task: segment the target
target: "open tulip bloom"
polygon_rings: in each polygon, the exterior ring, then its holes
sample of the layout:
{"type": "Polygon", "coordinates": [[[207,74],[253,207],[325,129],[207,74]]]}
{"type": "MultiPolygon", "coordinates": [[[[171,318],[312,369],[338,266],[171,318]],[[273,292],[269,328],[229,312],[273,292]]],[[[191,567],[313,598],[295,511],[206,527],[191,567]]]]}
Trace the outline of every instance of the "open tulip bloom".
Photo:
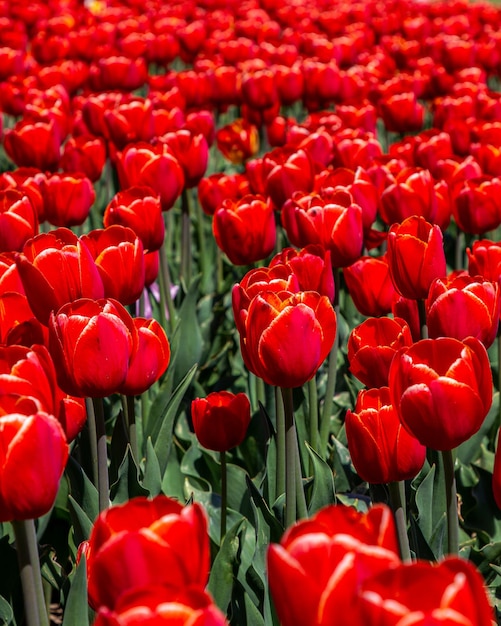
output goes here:
{"type": "Polygon", "coordinates": [[[419,1],[227,0],[5,0],[0,3],[0,413],[0,621],[7,626],[379,626],[491,626],[501,615],[501,0],[434,2],[419,1]]]}

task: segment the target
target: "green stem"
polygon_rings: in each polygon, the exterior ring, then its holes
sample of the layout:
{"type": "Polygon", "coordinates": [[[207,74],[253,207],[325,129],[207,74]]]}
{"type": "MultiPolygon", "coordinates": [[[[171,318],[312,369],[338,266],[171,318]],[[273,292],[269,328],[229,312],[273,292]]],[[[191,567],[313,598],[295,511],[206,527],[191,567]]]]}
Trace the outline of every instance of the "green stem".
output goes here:
{"type": "Polygon", "coordinates": [[[444,467],[444,471],[446,494],[446,498],[448,537],[448,553],[452,555],[457,555],[459,551],[459,525],[457,505],[457,500],[456,485],[454,469],[454,459],[452,450],[442,451],[442,456],[444,467]]]}
{"type": "Polygon", "coordinates": [[[296,479],[296,492],[297,514],[297,519],[304,519],[308,517],[308,512],[303,484],[303,478],[301,468],[301,461],[297,433],[294,423],[293,425],[295,446],[295,452],[294,450],[295,457],[296,479]]]}
{"type": "Polygon", "coordinates": [[[216,286],[218,294],[222,293],[223,289],[224,280],[223,259],[223,255],[221,249],[216,245],[216,261],[217,281],[216,286]]]}
{"type": "Polygon", "coordinates": [[[27,626],[49,626],[49,620],[45,603],[36,535],[34,519],[19,521],[12,521],[12,526],[14,530],[23,595],[26,622],[27,626]]]}
{"type": "Polygon", "coordinates": [[[195,199],[195,206],[196,222],[199,247],[199,256],[200,270],[202,275],[201,282],[206,292],[208,291],[208,287],[207,283],[209,279],[209,264],[207,254],[207,249],[204,224],[205,215],[202,210],[199,202],[195,199]]]}
{"type": "Polygon", "coordinates": [[[265,406],[266,402],[265,384],[263,380],[259,377],[257,377],[256,382],[256,397],[258,402],[263,406],[265,406]]]}
{"type": "Polygon", "coordinates": [[[107,446],[104,415],[104,410],[102,398],[93,398],[92,403],[93,407],[97,454],[97,484],[99,503],[99,512],[108,508],[110,504],[109,499],[109,484],[108,465],[107,446]]]}
{"type": "Polygon", "coordinates": [[[127,414],[127,420],[129,439],[130,444],[133,458],[138,466],[140,458],[139,453],[137,437],[137,428],[135,412],[135,396],[126,396],[127,414]]]}
{"type": "Polygon", "coordinates": [[[417,302],[419,317],[420,331],[421,335],[421,339],[427,339],[428,337],[427,317],[426,314],[426,304],[424,299],[418,299],[417,302]]]}
{"type": "Polygon", "coordinates": [[[457,233],[455,245],[455,269],[458,270],[464,269],[464,256],[465,240],[465,236],[464,232],[459,229],[459,226],[457,229],[457,233]]]}
{"type": "Polygon", "coordinates": [[[184,281],[186,286],[189,286],[191,281],[191,263],[192,259],[191,240],[190,202],[186,186],[183,190],[181,200],[182,217],[181,228],[181,239],[182,243],[181,252],[181,277],[184,281]]]}
{"type": "Polygon", "coordinates": [[[400,550],[401,557],[404,562],[408,562],[412,561],[407,530],[407,524],[405,506],[405,483],[403,481],[389,483],[390,500],[395,519],[400,550]]]}
{"type": "Polygon", "coordinates": [[[282,388],[282,394],[284,407],[285,421],[285,462],[286,470],[285,493],[285,528],[289,527],[297,520],[296,507],[296,451],[297,439],[294,424],[292,388],[282,388]]]}
{"type": "Polygon", "coordinates": [[[85,398],[85,402],[87,415],[87,423],[89,435],[89,440],[91,455],[91,462],[94,486],[98,489],[98,457],[96,420],[95,416],[93,403],[91,398],[85,398]]]}
{"type": "Polygon", "coordinates": [[[318,435],[319,437],[318,428],[319,424],[318,419],[318,395],[317,390],[316,377],[314,376],[308,383],[309,407],[310,445],[314,451],[318,452],[318,435]]]}
{"type": "Polygon", "coordinates": [[[280,497],[285,491],[285,477],[286,473],[285,466],[285,418],[284,405],[278,386],[275,390],[276,410],[276,430],[277,460],[276,483],[276,498],[280,497]]]}
{"type": "Polygon", "coordinates": [[[220,535],[220,545],[221,545],[226,534],[227,505],[227,469],[226,454],[225,450],[220,452],[221,472],[221,512],[220,535]]]}

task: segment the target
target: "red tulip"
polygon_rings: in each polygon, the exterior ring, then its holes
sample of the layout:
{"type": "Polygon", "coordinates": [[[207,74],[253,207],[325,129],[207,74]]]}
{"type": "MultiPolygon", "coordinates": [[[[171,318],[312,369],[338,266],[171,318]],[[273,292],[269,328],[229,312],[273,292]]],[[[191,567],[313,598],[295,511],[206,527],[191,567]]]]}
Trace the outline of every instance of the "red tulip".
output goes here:
{"type": "Polygon", "coordinates": [[[118,391],[126,380],[130,359],[136,348],[137,342],[137,331],[130,316],[121,304],[116,301],[103,299],[95,301],[84,298],[64,306],[56,312],[51,314],[49,322],[49,349],[54,362],[60,387],[69,394],[79,397],[103,397],[118,391]]]}
{"type": "Polygon", "coordinates": [[[81,240],[88,248],[94,259],[103,283],[105,297],[113,298],[125,305],[134,303],[140,296],[144,288],[145,277],[143,245],[137,235],[129,228],[118,225],[113,225],[105,229],[99,229],[91,231],[86,235],[82,236],[81,240]]]}
{"type": "Polygon", "coordinates": [[[27,240],[35,236],[38,232],[38,221],[36,212],[34,207],[28,196],[20,191],[15,189],[9,189],[5,190],[0,190],[0,252],[8,252],[21,251],[27,240]]]}
{"type": "Polygon", "coordinates": [[[452,205],[453,216],[459,227],[467,233],[480,234],[496,229],[501,223],[501,179],[485,176],[481,178],[466,180],[457,194],[452,205]]]}
{"type": "Polygon", "coordinates": [[[207,583],[210,565],[210,559],[206,517],[203,508],[197,503],[184,507],[178,502],[164,496],[158,496],[152,500],[140,497],[129,500],[126,504],[113,507],[100,514],[96,521],[89,540],[87,567],[89,602],[94,608],[107,607],[112,611],[120,605],[120,599],[132,591],[162,585],[180,592],[192,589],[203,591],[207,583]]]}
{"type": "Polygon", "coordinates": [[[492,402],[492,378],[489,359],[486,350],[479,340],[468,336],[463,342],[452,338],[423,339],[407,349],[403,349],[394,357],[390,369],[389,380],[392,402],[404,426],[424,445],[436,450],[451,450],[468,439],[479,430],[492,402]]]}
{"type": "Polygon", "coordinates": [[[151,100],[140,98],[127,98],[114,108],[104,112],[103,119],[108,131],[107,135],[114,144],[117,149],[121,150],[128,144],[140,141],[150,141],[154,134],[153,109],[153,104],[151,100]]]}
{"type": "Polygon", "coordinates": [[[473,242],[472,248],[467,248],[468,264],[468,269],[471,276],[479,275],[488,280],[494,282],[499,282],[501,278],[501,243],[488,240],[478,240],[473,242]]]}
{"type": "Polygon", "coordinates": [[[128,145],[118,158],[117,165],[121,187],[125,189],[134,186],[149,186],[160,196],[163,210],[167,210],[171,208],[183,189],[185,181],[182,167],[174,156],[168,152],[164,146],[153,146],[141,143],[128,145]]]}
{"type": "Polygon", "coordinates": [[[241,444],[245,437],[251,419],[249,398],[243,393],[235,394],[225,391],[211,393],[205,398],[198,398],[192,401],[191,408],[191,413],[194,431],[201,445],[208,449],[221,452],[227,451],[241,444]]]}
{"type": "Polygon", "coordinates": [[[44,122],[34,122],[27,120],[17,123],[13,128],[5,133],[4,145],[7,155],[19,166],[35,167],[41,170],[53,171],[57,169],[60,158],[60,148],[62,139],[54,121],[44,122]]]}
{"type": "Polygon", "coordinates": [[[0,189],[15,189],[28,197],[34,207],[39,223],[43,222],[45,219],[44,203],[42,193],[42,189],[43,181],[46,180],[46,175],[36,168],[26,167],[21,167],[11,171],[3,172],[0,176],[0,189]]]}
{"type": "Polygon", "coordinates": [[[256,154],[259,148],[259,137],[257,127],[245,120],[240,118],[227,125],[220,128],[216,134],[216,146],[226,159],[235,164],[240,164],[256,154]]]}
{"type": "Polygon", "coordinates": [[[446,279],[437,279],[432,283],[426,304],[427,312],[428,337],[434,338],[445,336],[462,340],[469,336],[477,337],[487,348],[494,342],[498,329],[501,302],[498,282],[492,282],[479,276],[471,277],[464,273],[457,275],[453,275],[446,279]]]}
{"type": "Polygon", "coordinates": [[[246,195],[250,194],[250,187],[249,182],[246,176],[242,174],[232,174],[216,173],[203,178],[198,185],[198,199],[205,214],[212,216],[219,209],[225,199],[237,201],[246,195]]]}
{"type": "Polygon", "coordinates": [[[369,318],[354,328],[348,339],[347,354],[351,372],[356,378],[369,387],[380,387],[387,386],[390,366],[394,356],[401,348],[412,345],[412,339],[410,329],[406,322],[399,318],[380,317],[382,318],[369,318]]]}
{"type": "Polygon", "coordinates": [[[266,193],[271,198],[274,205],[277,210],[281,210],[285,202],[292,197],[293,193],[297,191],[304,192],[309,192],[313,189],[314,177],[314,166],[312,161],[308,154],[305,150],[298,150],[289,155],[286,152],[277,154],[278,149],[270,154],[276,155],[278,162],[271,159],[271,155],[264,157],[264,167],[271,167],[266,176],[265,187],[266,193]]]}
{"type": "Polygon", "coordinates": [[[30,347],[34,343],[46,345],[47,341],[47,330],[35,317],[24,294],[13,291],[0,293],[0,343],[7,345],[12,345],[16,344],[30,347]]]}
{"type": "Polygon", "coordinates": [[[0,417],[0,521],[23,520],[36,518],[48,512],[54,503],[68,456],[68,447],[64,433],[58,421],[49,414],[40,411],[31,415],[11,414],[0,417]]]}
{"type": "Polygon", "coordinates": [[[253,298],[247,311],[244,330],[240,338],[243,359],[248,369],[270,384],[282,387],[299,387],[312,378],[329,353],[335,338],[337,324],[334,310],[328,298],[315,292],[304,292],[293,294],[287,292],[275,293],[267,291],[253,298]],[[302,337],[302,341],[298,342],[297,337],[302,337]]]}
{"type": "Polygon", "coordinates": [[[163,245],[165,232],[165,228],[159,196],[149,187],[132,187],[131,188],[118,192],[112,199],[106,208],[103,219],[104,226],[107,228],[113,225],[118,225],[132,229],[142,242],[144,250],[151,251],[157,250],[163,245]]]}
{"type": "Polygon", "coordinates": [[[436,564],[423,561],[400,565],[399,567],[380,573],[362,583],[359,600],[361,611],[361,622],[367,626],[396,626],[433,624],[447,626],[488,626],[493,623],[493,613],[482,577],[471,562],[455,557],[450,557],[436,564]]]}
{"type": "Polygon", "coordinates": [[[170,360],[170,346],[164,330],[155,319],[133,318],[133,323],[137,333],[137,344],[130,358],[126,378],[119,391],[126,395],[138,395],[144,392],[163,375],[167,368],[170,360]]]}
{"type": "Polygon", "coordinates": [[[144,58],[129,59],[123,56],[109,56],[100,58],[95,65],[91,66],[90,80],[91,84],[96,91],[110,91],[117,90],[132,91],[141,87],[146,81],[148,72],[144,58]]]}
{"type": "Polygon", "coordinates": [[[154,585],[146,588],[142,587],[121,598],[113,612],[106,607],[100,608],[93,626],[174,626],[208,626],[228,626],[224,615],[214,604],[212,599],[207,593],[197,589],[179,590],[173,590],[166,586],[154,585]]]}
{"type": "Polygon", "coordinates": [[[430,286],[435,278],[443,278],[446,274],[446,266],[445,255],[442,242],[443,238],[439,227],[430,225],[423,217],[411,216],[400,224],[396,224],[391,227],[388,236],[388,248],[387,255],[391,277],[397,291],[406,298],[415,299],[425,299],[428,295],[430,286]]]}
{"type": "Polygon", "coordinates": [[[300,197],[299,192],[293,199],[286,202],[283,207],[282,214],[283,225],[292,244],[298,247],[304,247],[309,244],[319,244],[326,250],[330,250],[333,267],[346,267],[358,259],[362,251],[363,241],[363,230],[362,209],[354,203],[350,193],[343,191],[335,191],[331,197],[309,196],[300,197]]]}
{"type": "Polygon", "coordinates": [[[357,472],[362,479],[372,484],[385,483],[412,479],[418,474],[424,463],[427,449],[403,427],[391,403],[389,387],[382,387],[359,392],[355,409],[346,413],[345,423],[347,440],[351,458],[357,472]]]}
{"type": "Polygon", "coordinates": [[[379,104],[382,119],[388,131],[400,133],[418,131],[422,128],[424,116],[424,107],[418,102],[415,94],[411,92],[406,92],[382,98],[379,104]]]}
{"type": "Polygon", "coordinates": [[[167,133],[158,138],[159,143],[163,144],[167,149],[178,161],[184,173],[185,185],[188,188],[196,187],[204,175],[207,168],[209,152],[209,146],[203,134],[199,133],[193,133],[186,129],[182,129],[174,132],[167,133]]]}
{"type": "Polygon", "coordinates": [[[53,174],[42,183],[42,191],[44,202],[44,216],[49,223],[55,226],[67,227],[81,225],[87,218],[96,196],[92,182],[84,175],[79,173],[73,174],[53,174]]]}
{"type": "Polygon", "coordinates": [[[392,514],[388,508],[378,505],[371,508],[367,514],[358,513],[353,507],[337,506],[327,507],[308,520],[300,522],[286,531],[280,543],[271,545],[268,552],[268,577],[273,600],[282,626],[327,626],[334,623],[339,626],[365,623],[359,617],[357,594],[361,584],[379,572],[391,570],[399,565],[399,552],[392,514]]]}
{"type": "Polygon", "coordinates": [[[400,223],[410,216],[421,216],[431,223],[436,223],[438,211],[438,200],[434,185],[434,181],[429,171],[413,167],[404,169],[396,176],[395,183],[386,187],[381,196],[381,216],[386,224],[391,225],[396,222],[400,223]]]}
{"type": "Polygon", "coordinates": [[[227,200],[223,201],[222,206],[214,213],[213,226],[213,233],[218,246],[235,265],[247,265],[263,259],[270,255],[275,245],[276,233],[275,217],[272,206],[259,196],[248,195],[237,201],[227,200]]]}
{"type": "Polygon", "coordinates": [[[357,310],[363,315],[369,317],[376,317],[387,315],[391,310],[392,303],[395,293],[395,289],[390,276],[388,264],[386,256],[378,257],[364,256],[348,267],[344,268],[343,274],[348,290],[357,310]]]}
{"type": "Polygon", "coordinates": [[[51,311],[56,311],[65,304],[82,297],[101,298],[104,294],[102,280],[90,252],[85,244],[69,229],[61,228],[48,233],[41,234],[28,242],[23,249],[23,253],[16,257],[16,263],[29,302],[34,314],[41,323],[47,325],[51,311]]]}
{"type": "Polygon", "coordinates": [[[66,172],[81,172],[94,183],[100,179],[106,160],[106,145],[101,137],[95,137],[89,134],[74,137],[70,136],[63,146],[63,153],[60,162],[61,169],[66,172]]]}

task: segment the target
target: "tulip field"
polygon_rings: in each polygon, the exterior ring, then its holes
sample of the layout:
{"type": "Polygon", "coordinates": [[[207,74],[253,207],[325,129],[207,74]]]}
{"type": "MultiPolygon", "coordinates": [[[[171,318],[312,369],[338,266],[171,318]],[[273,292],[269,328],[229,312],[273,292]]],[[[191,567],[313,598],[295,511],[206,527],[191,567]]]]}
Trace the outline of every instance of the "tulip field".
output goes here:
{"type": "Polygon", "coordinates": [[[439,0],[0,0],[0,626],[490,626],[501,623],[501,254],[501,6],[485,1],[439,0]]]}

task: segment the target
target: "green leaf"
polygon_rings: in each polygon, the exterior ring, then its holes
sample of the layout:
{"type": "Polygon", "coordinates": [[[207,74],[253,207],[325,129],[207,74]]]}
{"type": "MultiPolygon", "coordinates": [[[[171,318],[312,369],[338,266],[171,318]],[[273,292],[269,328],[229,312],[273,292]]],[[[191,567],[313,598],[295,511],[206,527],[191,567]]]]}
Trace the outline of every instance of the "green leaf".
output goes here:
{"type": "Polygon", "coordinates": [[[457,456],[463,464],[467,465],[477,460],[481,453],[481,444],[484,438],[489,436],[496,418],[499,416],[499,404],[500,400],[499,393],[497,392],[493,395],[493,400],[491,408],[478,432],[462,444],[457,449],[457,456]]]}
{"type": "Polygon", "coordinates": [[[240,541],[238,536],[241,528],[245,521],[242,519],[231,527],[225,536],[220,549],[215,559],[211,569],[208,586],[208,590],[212,595],[217,606],[226,614],[231,599],[234,582],[234,572],[237,566],[237,558],[240,545],[240,541]]]}
{"type": "Polygon", "coordinates": [[[139,469],[135,463],[130,445],[129,444],[123,459],[118,471],[118,477],[115,483],[110,486],[110,498],[114,504],[122,504],[126,502],[130,499],[137,496],[148,496],[148,491],[141,486],[139,479],[139,469]]]}
{"type": "Polygon", "coordinates": [[[332,470],[329,466],[310,445],[306,444],[308,452],[313,462],[313,486],[308,509],[309,515],[313,514],[323,507],[335,503],[336,498],[333,474],[332,470]]]}
{"type": "Polygon", "coordinates": [[[433,554],[438,559],[444,555],[446,548],[445,544],[446,540],[446,497],[442,463],[441,462],[441,454],[429,451],[435,461],[416,490],[415,499],[416,505],[418,512],[418,518],[417,522],[424,538],[433,554]]]}
{"type": "Polygon", "coordinates": [[[161,488],[163,493],[171,497],[177,498],[182,501],[185,496],[185,488],[184,490],[185,477],[181,471],[179,458],[175,451],[169,455],[166,469],[163,476],[161,488]]]}
{"type": "Polygon", "coordinates": [[[269,528],[270,536],[270,541],[275,542],[279,542],[284,530],[283,526],[271,510],[261,494],[253,482],[248,476],[247,478],[247,486],[253,502],[256,507],[261,513],[269,528]]]}
{"type": "Polygon", "coordinates": [[[200,362],[203,348],[203,339],[197,315],[197,304],[199,296],[199,287],[201,276],[199,275],[193,280],[183,301],[179,310],[178,322],[171,342],[172,348],[172,366],[173,370],[171,373],[174,377],[174,384],[178,383],[194,365],[200,362]]]}
{"type": "Polygon", "coordinates": [[[150,496],[156,496],[162,491],[162,478],[159,461],[152,443],[151,437],[148,437],[146,444],[146,450],[144,466],[144,473],[142,483],[143,487],[148,490],[150,496]]]}
{"type": "Polygon", "coordinates": [[[244,596],[244,600],[246,615],[246,622],[247,626],[264,626],[264,621],[263,616],[256,605],[252,601],[247,592],[244,596]]]}
{"type": "Polygon", "coordinates": [[[71,581],[71,585],[64,611],[64,617],[62,626],[89,626],[88,604],[87,591],[87,581],[85,555],[82,555],[80,562],[76,568],[71,581]]]}
{"type": "MultiPolygon", "coordinates": [[[[159,423],[158,429],[155,427],[155,432],[151,435],[157,457],[159,461],[160,471],[163,475],[165,471],[172,444],[174,423],[181,402],[196,372],[197,367],[195,364],[185,376],[173,393],[167,403],[159,423]]],[[[148,422],[151,422],[149,417],[148,422]]]]}
{"type": "Polygon", "coordinates": [[[3,626],[8,626],[11,622],[13,618],[13,612],[12,608],[4,597],[0,596],[0,624],[3,626]]]}
{"type": "Polygon", "coordinates": [[[72,514],[74,538],[75,544],[77,546],[83,541],[88,539],[92,530],[93,522],[74,498],[70,495],[68,499],[71,514],[72,514]]]}
{"type": "Polygon", "coordinates": [[[65,470],[65,474],[69,482],[69,496],[73,498],[79,505],[92,524],[99,513],[98,493],[96,488],[87,476],[80,465],[70,456],[65,470]]]}

